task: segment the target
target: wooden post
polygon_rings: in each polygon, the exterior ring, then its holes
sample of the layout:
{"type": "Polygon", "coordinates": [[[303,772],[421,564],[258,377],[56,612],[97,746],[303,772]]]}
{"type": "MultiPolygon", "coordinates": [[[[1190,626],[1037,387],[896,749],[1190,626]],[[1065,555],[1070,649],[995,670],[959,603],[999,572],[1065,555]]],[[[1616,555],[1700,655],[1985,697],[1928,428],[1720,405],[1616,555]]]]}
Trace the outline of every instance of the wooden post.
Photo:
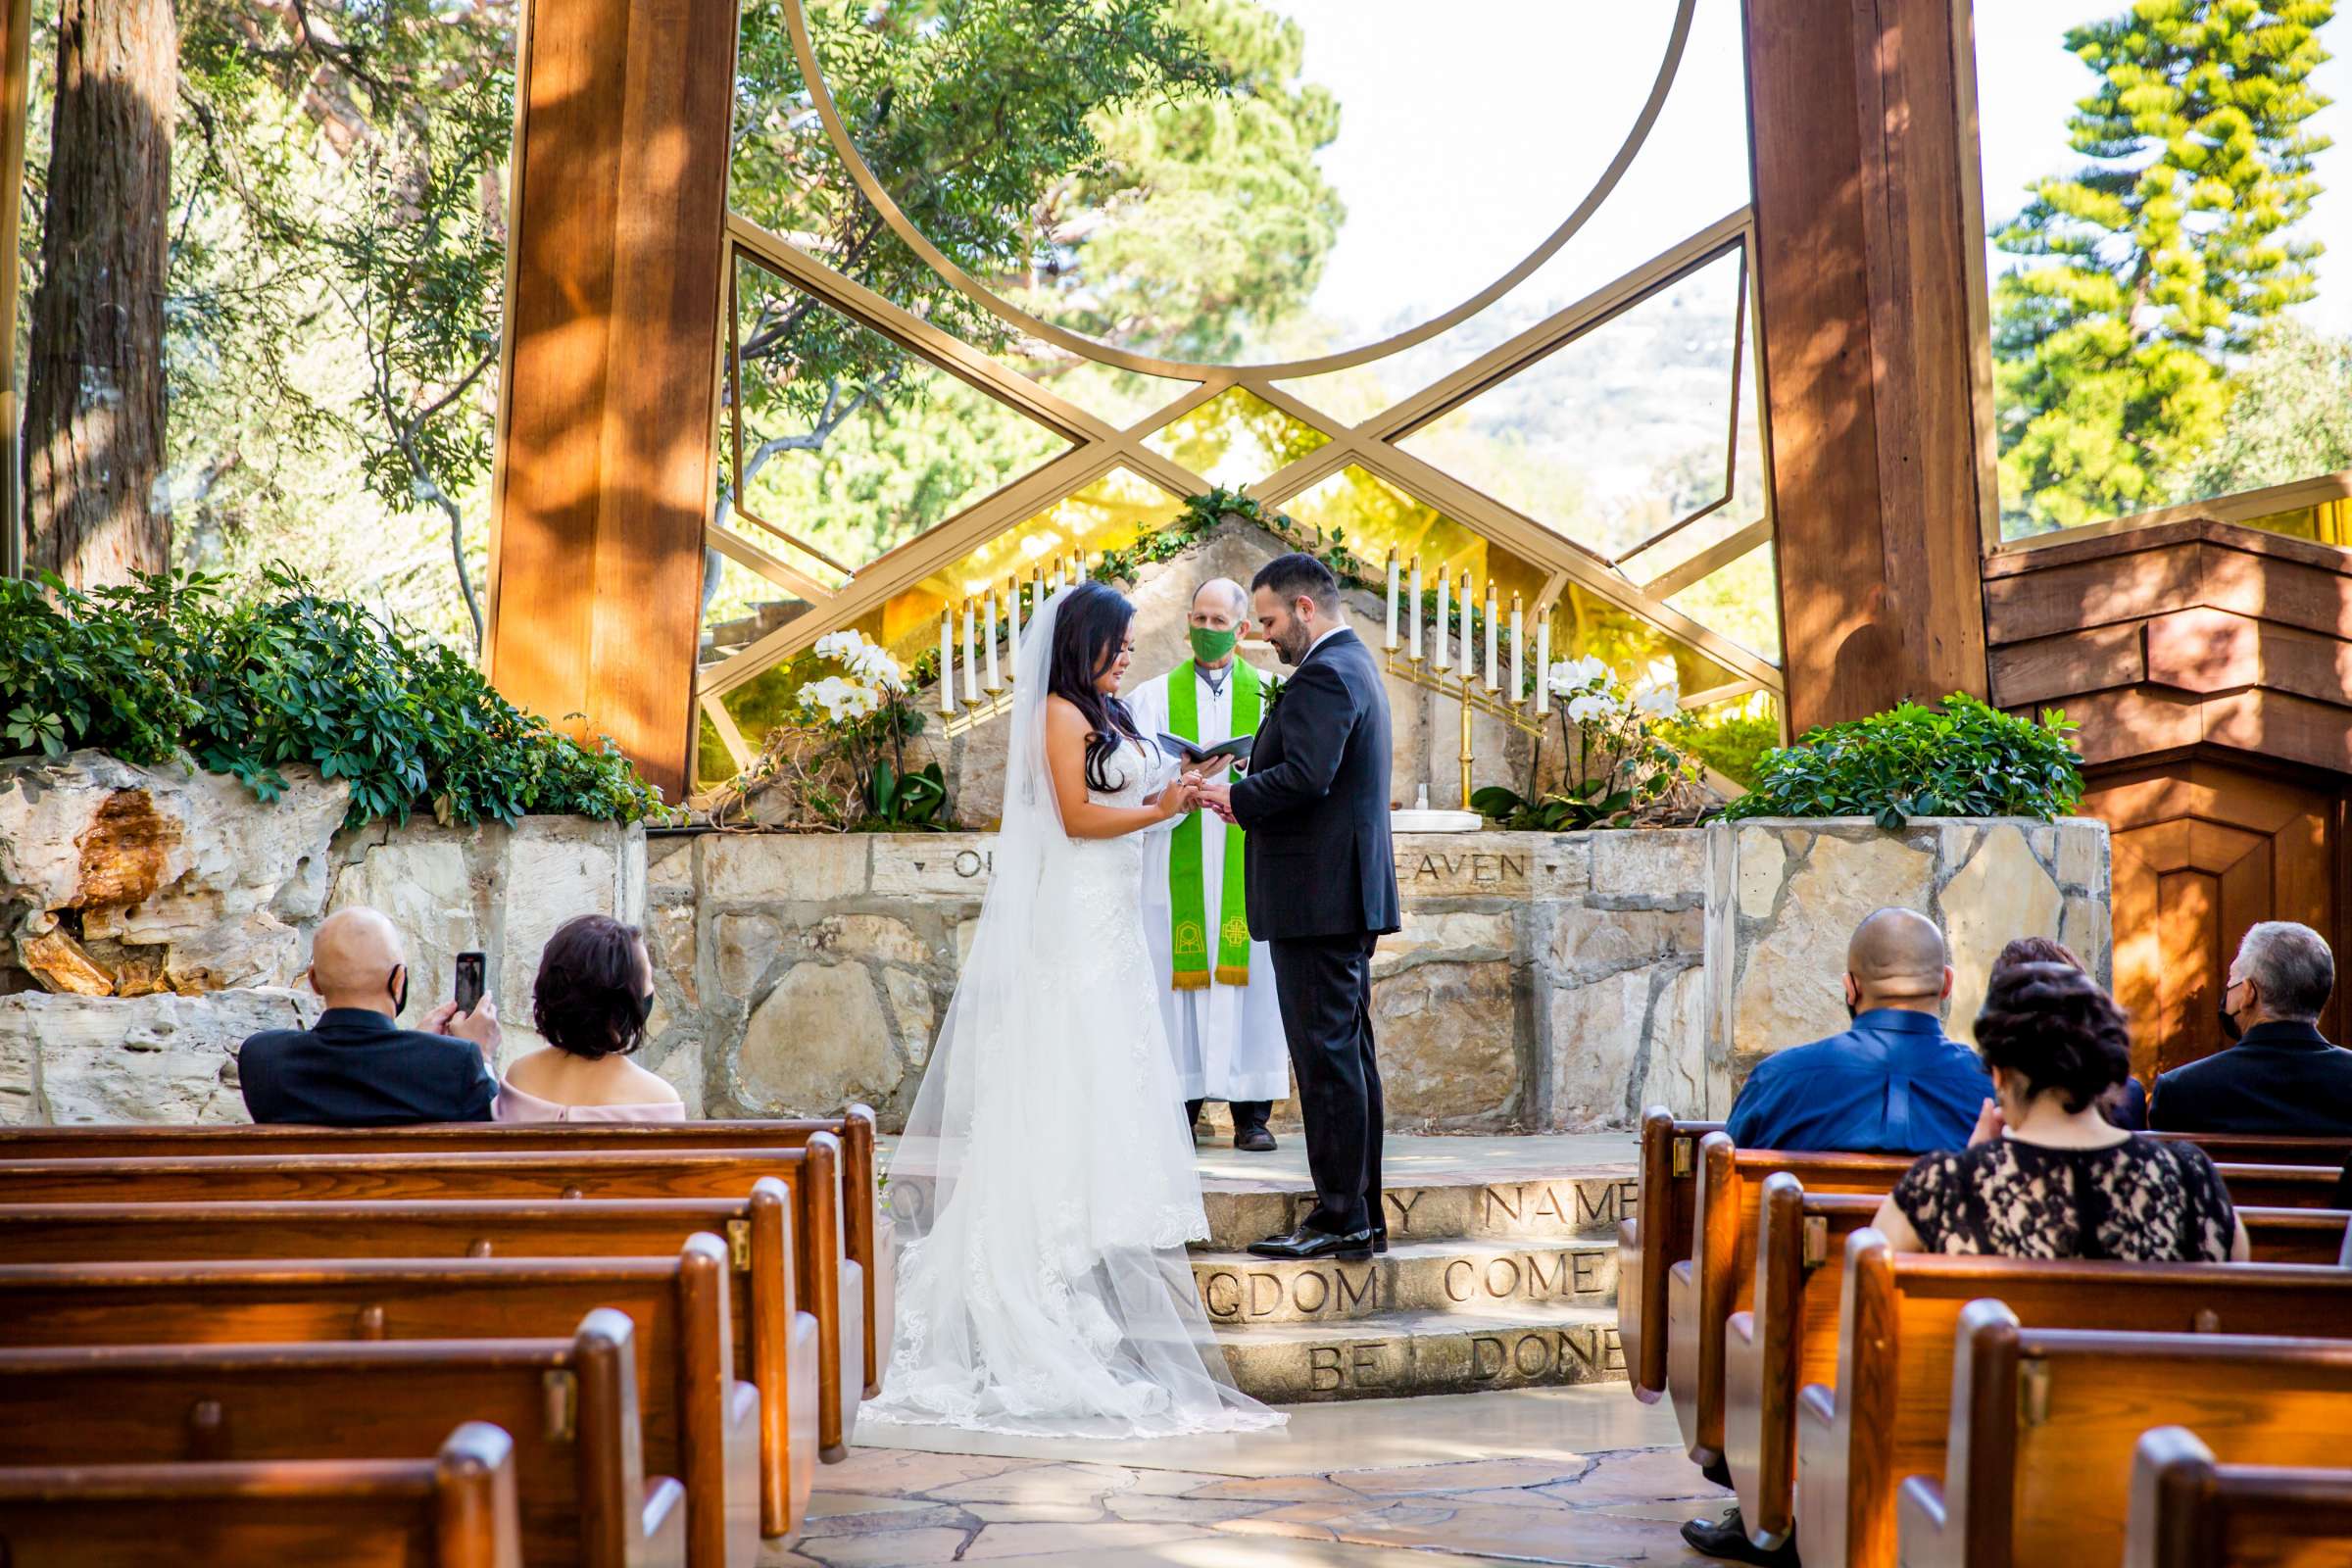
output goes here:
{"type": "Polygon", "coordinates": [[[736,19],[733,0],[528,0],[520,49],[508,314],[494,502],[489,674],[510,699],[582,734],[610,734],[673,803],[687,791],[706,522],[712,491],[722,242],[736,19]]]}
{"type": "Polygon", "coordinates": [[[17,390],[18,364],[15,325],[19,318],[21,231],[28,105],[28,48],[31,25],[31,0],[7,0],[0,7],[0,256],[9,262],[0,271],[0,320],[9,326],[0,336],[0,577],[22,574],[24,516],[23,486],[22,401],[17,390]]]}
{"type": "Polygon", "coordinates": [[[1878,710],[1902,700],[1987,689],[1980,558],[1996,498],[1989,433],[1989,352],[1982,333],[1982,229],[1969,0],[1743,0],[1758,257],[1760,345],[1770,416],[1789,726],[1794,731],[1878,710]]]}

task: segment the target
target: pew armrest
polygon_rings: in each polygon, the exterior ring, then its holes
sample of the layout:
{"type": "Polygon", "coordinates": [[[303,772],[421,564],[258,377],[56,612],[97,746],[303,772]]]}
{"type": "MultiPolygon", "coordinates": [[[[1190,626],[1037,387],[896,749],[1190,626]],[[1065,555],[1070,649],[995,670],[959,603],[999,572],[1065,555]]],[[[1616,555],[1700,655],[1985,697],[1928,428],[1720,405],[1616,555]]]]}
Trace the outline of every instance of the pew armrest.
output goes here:
{"type": "Polygon", "coordinates": [[[679,1482],[669,1477],[657,1477],[647,1480],[641,1511],[644,1568],[684,1568],[687,1554],[686,1493],[679,1482]]]}
{"type": "Polygon", "coordinates": [[[1617,1288],[1618,1334],[1633,1392],[1642,1402],[1654,1403],[1664,1393],[1663,1361],[1651,1346],[1655,1316],[1663,1313],[1663,1300],[1656,1303],[1654,1316],[1649,1296],[1650,1270],[1645,1266],[1640,1216],[1621,1220],[1617,1229],[1618,1283],[1617,1288]],[[1654,1378],[1649,1369],[1654,1355],[1659,1363],[1654,1378]]]}
{"type": "Polygon", "coordinates": [[[1841,1564],[1845,1561],[1845,1516],[1846,1463],[1834,1391],[1816,1383],[1799,1390],[1795,1409],[1795,1526],[1807,1556],[1821,1563],[1841,1564]]]}
{"type": "Polygon", "coordinates": [[[1697,1454],[1700,1435],[1698,1430],[1700,1363],[1698,1324],[1699,1303],[1695,1262],[1688,1260],[1676,1262],[1666,1271],[1665,1354],[1667,1369],[1666,1388],[1684,1446],[1702,1464],[1708,1456],[1697,1454]]]}
{"type": "Polygon", "coordinates": [[[866,1320],[867,1274],[859,1263],[846,1258],[842,1260],[839,1287],[841,1316],[846,1331],[840,1336],[842,1421],[842,1439],[845,1446],[852,1441],[866,1383],[865,1374],[866,1357],[862,1327],[866,1320]]]}
{"type": "Polygon", "coordinates": [[[760,1395],[756,1385],[737,1380],[730,1385],[724,1400],[723,1447],[726,1507],[726,1562],[732,1567],[750,1568],[759,1559],[760,1537],[760,1395]]]}
{"type": "Polygon", "coordinates": [[[791,1326],[788,1378],[787,1446],[788,1482],[792,1527],[799,1530],[805,1521],[808,1502],[812,1491],[821,1446],[819,1375],[822,1351],[817,1323],[812,1313],[796,1312],[791,1326]]]}
{"type": "Polygon", "coordinates": [[[1942,1484],[1931,1476],[1913,1476],[1904,1481],[1897,1494],[1897,1568],[1959,1568],[1958,1544],[1948,1530],[1942,1484]]]}
{"type": "Polygon", "coordinates": [[[895,1316],[897,1262],[897,1245],[894,1219],[885,1213],[876,1224],[874,1255],[868,1281],[870,1296],[868,1315],[872,1337],[868,1348],[868,1363],[872,1374],[864,1389],[867,1398],[877,1396],[881,1392],[895,1342],[895,1316]]]}

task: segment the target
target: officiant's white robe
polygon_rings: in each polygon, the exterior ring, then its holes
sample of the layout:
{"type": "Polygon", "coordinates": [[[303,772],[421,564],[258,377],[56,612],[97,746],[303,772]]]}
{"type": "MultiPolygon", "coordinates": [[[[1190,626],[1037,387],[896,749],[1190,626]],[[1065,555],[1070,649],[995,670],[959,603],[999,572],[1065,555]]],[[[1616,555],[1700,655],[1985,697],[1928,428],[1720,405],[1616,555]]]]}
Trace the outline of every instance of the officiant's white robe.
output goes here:
{"type": "MultiPolygon", "coordinates": [[[[1178,990],[1173,987],[1170,879],[1171,832],[1148,835],[1144,875],[1145,931],[1155,962],[1163,1019],[1183,1099],[1279,1102],[1289,1096],[1289,1057],[1269,954],[1263,942],[1250,944],[1250,984],[1237,988],[1217,982],[1212,972],[1207,989],[1178,990]]],[[[1166,683],[1172,678],[1192,678],[1197,684],[1200,744],[1210,745],[1232,738],[1232,682],[1229,676],[1216,691],[1190,659],[1176,671],[1150,680],[1125,699],[1139,730],[1148,737],[1171,730],[1166,683]]],[[[1221,905],[1227,825],[1211,811],[1200,813],[1204,896],[1212,933],[1221,905]]]]}

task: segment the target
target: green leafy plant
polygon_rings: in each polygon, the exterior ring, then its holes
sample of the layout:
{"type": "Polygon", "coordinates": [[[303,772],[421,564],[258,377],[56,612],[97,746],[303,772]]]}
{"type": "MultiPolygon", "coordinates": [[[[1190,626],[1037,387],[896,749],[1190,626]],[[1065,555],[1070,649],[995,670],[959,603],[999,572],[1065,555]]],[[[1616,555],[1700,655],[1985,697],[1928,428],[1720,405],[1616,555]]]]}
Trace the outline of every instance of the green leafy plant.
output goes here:
{"type": "Polygon", "coordinates": [[[264,573],[265,597],[232,602],[220,577],[161,573],[122,587],[76,592],[54,576],[0,581],[0,755],[48,755],[92,746],[145,766],[165,763],[183,751],[208,770],[234,775],[266,801],[283,792],[286,765],[311,764],[350,785],[349,826],[381,817],[402,821],[422,807],[445,822],[509,821],[534,811],[628,821],[667,814],[660,797],[609,740],[586,747],[506,702],[467,661],[444,645],[416,641],[361,606],[318,597],[299,574],[276,566],[264,573]]]}
{"type": "Polygon", "coordinates": [[[1965,693],[1954,693],[1937,710],[1905,702],[1891,710],[1809,731],[1793,746],[1767,755],[1750,791],[1724,809],[1727,818],[1869,816],[1885,828],[1899,828],[1911,816],[2022,816],[2049,820],[2076,808],[2083,791],[2074,725],[2059,710],[2044,710],[2038,720],[2006,713],[1965,693]]]}
{"type": "Polygon", "coordinates": [[[1554,700],[1566,758],[1560,786],[1552,792],[1538,792],[1532,775],[1541,769],[1541,746],[1531,769],[1530,791],[1526,796],[1501,785],[1474,791],[1469,805],[1502,828],[1555,832],[1629,826],[1669,798],[1695,774],[1695,765],[1664,738],[1679,713],[1678,695],[1671,685],[1653,682],[1632,691],[1601,660],[1560,661],[1540,674],[1554,700]]]}
{"type": "Polygon", "coordinates": [[[840,671],[805,683],[798,693],[798,705],[809,717],[806,723],[779,727],[762,750],[770,774],[793,781],[800,825],[850,831],[894,832],[946,831],[954,826],[944,771],[936,760],[912,770],[906,766],[906,742],[921,733],[927,720],[912,697],[917,688],[911,672],[887,651],[854,629],[821,637],[811,650],[818,660],[839,665],[840,671]]]}

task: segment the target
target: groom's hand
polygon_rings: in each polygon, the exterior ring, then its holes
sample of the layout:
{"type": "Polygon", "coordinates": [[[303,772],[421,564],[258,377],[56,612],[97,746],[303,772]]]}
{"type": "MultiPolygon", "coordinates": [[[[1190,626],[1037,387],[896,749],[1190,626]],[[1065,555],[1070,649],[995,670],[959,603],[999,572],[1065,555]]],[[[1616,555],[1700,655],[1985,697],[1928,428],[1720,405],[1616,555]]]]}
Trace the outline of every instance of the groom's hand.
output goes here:
{"type": "Polygon", "coordinates": [[[1223,784],[1204,784],[1200,787],[1199,800],[1200,805],[1215,813],[1229,824],[1234,821],[1231,800],[1231,786],[1223,784]]]}

